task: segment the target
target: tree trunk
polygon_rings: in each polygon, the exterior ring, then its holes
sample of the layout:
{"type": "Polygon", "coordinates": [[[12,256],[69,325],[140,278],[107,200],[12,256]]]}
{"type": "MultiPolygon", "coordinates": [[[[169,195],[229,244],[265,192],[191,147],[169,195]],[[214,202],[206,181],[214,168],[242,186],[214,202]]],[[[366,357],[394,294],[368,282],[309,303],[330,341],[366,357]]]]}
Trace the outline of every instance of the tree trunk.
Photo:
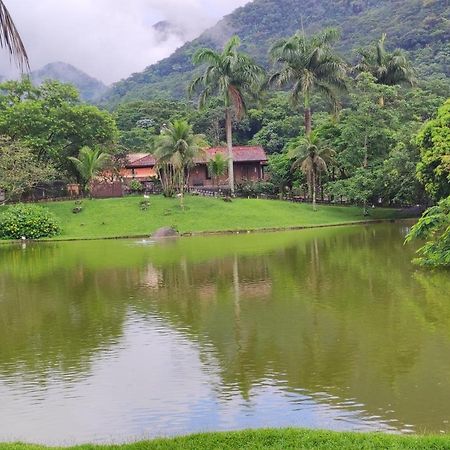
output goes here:
{"type": "Polygon", "coordinates": [[[234,179],[234,163],[233,154],[232,131],[232,113],[230,108],[227,108],[226,113],[226,132],[228,155],[228,173],[229,185],[232,198],[235,194],[234,179]]]}
{"type": "Polygon", "coordinates": [[[382,109],[384,107],[385,103],[384,95],[383,97],[382,95],[379,99],[379,105],[382,109]]]}
{"type": "Polygon", "coordinates": [[[311,135],[312,129],[312,116],[309,99],[309,95],[307,94],[305,95],[304,112],[304,117],[305,133],[307,137],[311,135]]]}
{"type": "Polygon", "coordinates": [[[180,173],[180,206],[183,211],[184,211],[184,186],[185,182],[184,171],[184,167],[180,173]]]}
{"type": "Polygon", "coordinates": [[[313,210],[316,211],[316,175],[314,170],[313,169],[312,178],[312,200],[313,210]]]}

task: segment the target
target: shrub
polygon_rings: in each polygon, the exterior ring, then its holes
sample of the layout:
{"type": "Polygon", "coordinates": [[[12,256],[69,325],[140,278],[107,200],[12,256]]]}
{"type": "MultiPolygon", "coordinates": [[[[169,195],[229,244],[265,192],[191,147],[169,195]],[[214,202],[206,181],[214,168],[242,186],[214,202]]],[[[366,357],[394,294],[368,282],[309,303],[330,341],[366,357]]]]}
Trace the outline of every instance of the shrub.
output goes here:
{"type": "Polygon", "coordinates": [[[35,205],[24,205],[20,204],[9,208],[4,213],[0,215],[0,239],[20,239],[24,237],[28,239],[37,239],[45,237],[49,237],[57,235],[60,231],[60,227],[54,215],[46,209],[35,205]]]}
{"type": "Polygon", "coordinates": [[[130,183],[129,187],[131,192],[136,193],[142,192],[144,189],[143,185],[137,180],[135,179],[133,179],[130,183]]]}

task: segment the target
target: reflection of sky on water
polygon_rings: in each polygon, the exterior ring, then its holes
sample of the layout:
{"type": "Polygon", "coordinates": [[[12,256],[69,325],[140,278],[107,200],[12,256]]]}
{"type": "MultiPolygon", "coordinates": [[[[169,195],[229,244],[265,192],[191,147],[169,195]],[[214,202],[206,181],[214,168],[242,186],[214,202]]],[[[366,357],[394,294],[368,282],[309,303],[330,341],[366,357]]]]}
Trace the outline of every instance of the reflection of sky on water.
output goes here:
{"type": "Polygon", "coordinates": [[[249,399],[243,399],[238,389],[228,391],[226,396],[219,396],[220,384],[217,367],[212,356],[201,362],[198,348],[180,333],[169,328],[158,319],[152,318],[147,321],[130,316],[126,322],[124,339],[111,351],[106,351],[93,362],[90,375],[82,380],[56,377],[43,386],[24,382],[16,378],[0,384],[1,405],[0,410],[0,440],[32,442],[51,444],[68,444],[84,442],[126,441],[133,439],[215,430],[226,430],[261,427],[279,427],[286,426],[315,427],[342,430],[346,429],[367,430],[394,429],[377,418],[368,418],[361,405],[331,406],[325,393],[321,398],[314,398],[309,395],[284,391],[284,385],[273,379],[264,380],[251,391],[249,399]]]}

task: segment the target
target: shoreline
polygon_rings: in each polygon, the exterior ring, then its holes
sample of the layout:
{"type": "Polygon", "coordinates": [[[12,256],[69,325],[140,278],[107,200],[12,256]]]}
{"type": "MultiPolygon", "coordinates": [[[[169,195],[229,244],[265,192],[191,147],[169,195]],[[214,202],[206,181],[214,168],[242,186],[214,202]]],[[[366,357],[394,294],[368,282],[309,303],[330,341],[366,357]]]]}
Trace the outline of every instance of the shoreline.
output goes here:
{"type": "MultiPolygon", "coordinates": [[[[419,217],[403,217],[399,218],[373,219],[325,224],[292,226],[284,227],[273,227],[251,228],[217,230],[182,232],[176,237],[193,237],[229,235],[236,234],[236,235],[243,234],[269,233],[308,230],[318,228],[328,228],[363,225],[386,223],[393,223],[416,219],[419,217]]],[[[143,234],[136,234],[134,235],[126,235],[99,237],[86,237],[82,238],[78,237],[65,237],[48,238],[33,240],[0,240],[0,245],[28,243],[74,242],[92,241],[115,240],[142,239],[151,239],[153,235],[143,234]]]]}
{"type": "Polygon", "coordinates": [[[58,449],[73,450],[80,449],[115,450],[159,450],[172,449],[177,450],[248,449],[266,449],[343,450],[385,450],[389,449],[404,450],[410,449],[419,450],[426,450],[431,448],[435,450],[450,449],[450,435],[416,435],[394,434],[375,432],[344,432],[297,428],[280,428],[278,429],[254,429],[239,431],[217,432],[204,433],[131,442],[121,443],[112,443],[65,445],[46,446],[41,444],[13,443],[0,443],[0,450],[54,450],[58,449]]]}

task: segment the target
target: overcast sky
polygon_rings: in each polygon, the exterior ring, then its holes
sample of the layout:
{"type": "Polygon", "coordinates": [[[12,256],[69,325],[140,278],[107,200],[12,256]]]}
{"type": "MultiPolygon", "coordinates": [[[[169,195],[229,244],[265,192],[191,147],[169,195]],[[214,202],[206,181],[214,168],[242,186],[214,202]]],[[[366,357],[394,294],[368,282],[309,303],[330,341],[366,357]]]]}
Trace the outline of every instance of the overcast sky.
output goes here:
{"type": "MultiPolygon", "coordinates": [[[[27,48],[33,71],[50,62],[59,61],[70,63],[108,84],[130,75],[167,56],[183,43],[179,39],[174,37],[163,43],[159,42],[152,28],[153,24],[161,20],[167,20],[184,26],[188,31],[189,38],[195,37],[223,16],[250,0],[8,0],[4,0],[21,34],[27,48]]],[[[8,58],[0,58],[0,74],[12,74],[8,58]]]]}

